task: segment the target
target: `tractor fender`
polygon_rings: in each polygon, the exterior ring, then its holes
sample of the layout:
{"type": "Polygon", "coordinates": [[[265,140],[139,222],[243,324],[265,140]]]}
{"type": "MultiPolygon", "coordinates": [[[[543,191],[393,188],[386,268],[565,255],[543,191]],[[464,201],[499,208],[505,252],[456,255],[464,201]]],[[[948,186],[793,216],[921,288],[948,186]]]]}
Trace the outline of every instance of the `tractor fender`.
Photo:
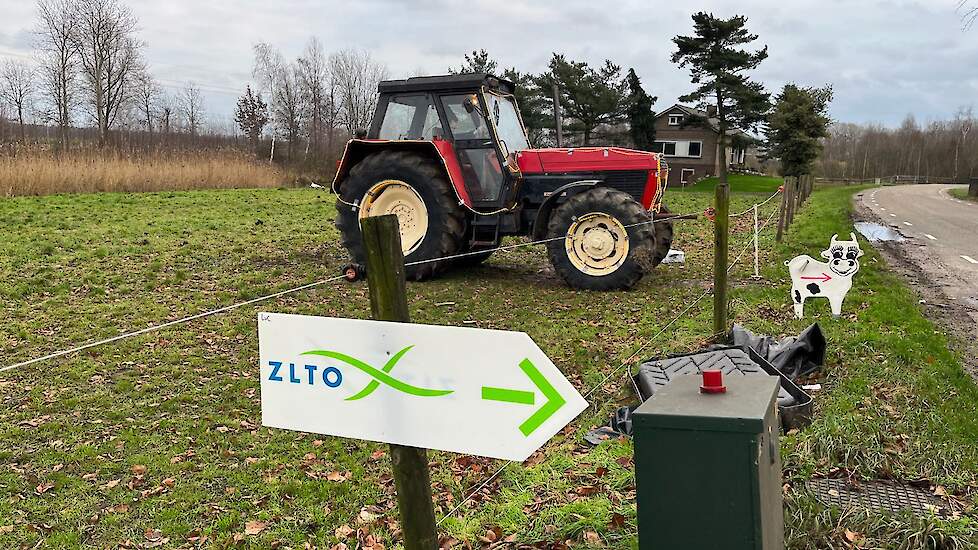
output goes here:
{"type": "Polygon", "coordinates": [[[556,189],[544,200],[539,209],[536,216],[531,233],[532,240],[539,240],[545,238],[550,216],[555,207],[566,198],[564,195],[572,195],[598,186],[604,183],[602,180],[582,180],[566,184],[556,189]]]}
{"type": "MultiPolygon", "coordinates": [[[[445,173],[455,191],[459,203],[471,207],[472,203],[464,184],[464,178],[452,143],[446,140],[437,138],[431,141],[425,140],[394,140],[352,139],[347,142],[342,157],[338,163],[332,186],[333,192],[339,196],[342,191],[342,182],[349,174],[350,170],[370,154],[386,150],[415,152],[436,160],[444,167],[445,173]]],[[[352,200],[357,198],[347,198],[352,200]]]]}

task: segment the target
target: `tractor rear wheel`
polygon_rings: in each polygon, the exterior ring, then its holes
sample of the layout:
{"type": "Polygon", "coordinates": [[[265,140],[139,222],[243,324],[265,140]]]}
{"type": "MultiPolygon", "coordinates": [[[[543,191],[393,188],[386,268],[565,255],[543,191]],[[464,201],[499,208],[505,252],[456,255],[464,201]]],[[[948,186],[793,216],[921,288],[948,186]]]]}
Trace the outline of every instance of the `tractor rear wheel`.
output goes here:
{"type": "Polygon", "coordinates": [[[651,267],[655,238],[651,215],[627,193],[604,187],[599,187],[573,196],[554,210],[548,225],[548,238],[554,239],[547,244],[549,258],[557,273],[571,286],[578,289],[595,290],[627,289],[633,287],[651,267]]]}
{"type": "MultiPolygon", "coordinates": [[[[652,261],[653,267],[658,266],[666,257],[671,249],[674,235],[674,231],[673,220],[667,221],[659,221],[655,223],[655,244],[652,261]]],[[[665,205],[661,205],[659,213],[669,218],[673,214],[665,205]]]]}
{"type": "MultiPolygon", "coordinates": [[[[339,186],[338,193],[347,202],[355,202],[358,206],[354,208],[337,200],[336,226],[340,233],[342,243],[347,249],[356,263],[365,263],[365,257],[359,220],[370,216],[394,214],[398,217],[401,240],[406,263],[445,257],[458,253],[462,241],[464,217],[453,188],[446,177],[442,167],[427,157],[407,152],[381,151],[367,157],[351,169],[349,176],[339,186]]],[[[441,260],[406,267],[406,277],[411,280],[423,280],[437,275],[451,266],[451,262],[441,260]]]]}

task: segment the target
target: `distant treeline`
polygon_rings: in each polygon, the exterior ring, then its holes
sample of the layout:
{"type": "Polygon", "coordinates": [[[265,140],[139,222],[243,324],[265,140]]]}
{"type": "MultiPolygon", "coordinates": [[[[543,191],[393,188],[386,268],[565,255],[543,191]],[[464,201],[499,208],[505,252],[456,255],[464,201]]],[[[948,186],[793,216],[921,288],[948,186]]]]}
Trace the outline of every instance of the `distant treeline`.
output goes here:
{"type": "Polygon", "coordinates": [[[920,179],[937,178],[966,182],[972,177],[978,176],[978,122],[970,108],[960,110],[953,119],[931,122],[923,126],[909,115],[898,128],[888,128],[878,124],[863,125],[848,123],[835,123],[829,130],[829,136],[824,139],[824,149],[816,165],[816,174],[821,177],[836,179],[869,179],[899,175],[915,176],[920,179]]]}

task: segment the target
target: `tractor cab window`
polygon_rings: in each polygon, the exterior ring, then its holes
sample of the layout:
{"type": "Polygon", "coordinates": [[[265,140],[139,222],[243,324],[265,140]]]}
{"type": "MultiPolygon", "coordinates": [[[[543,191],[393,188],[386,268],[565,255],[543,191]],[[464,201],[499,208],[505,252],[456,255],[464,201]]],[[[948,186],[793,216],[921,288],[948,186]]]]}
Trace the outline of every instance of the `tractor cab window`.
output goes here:
{"type": "Polygon", "coordinates": [[[461,95],[451,95],[441,97],[452,134],[455,140],[486,139],[490,137],[488,128],[479,107],[473,107],[472,100],[474,94],[465,94],[461,95]]]}
{"type": "Polygon", "coordinates": [[[515,105],[512,96],[501,96],[491,93],[486,96],[488,105],[489,117],[496,129],[499,139],[503,142],[502,146],[505,154],[514,154],[519,151],[529,149],[529,144],[515,105]]]}
{"type": "Polygon", "coordinates": [[[437,112],[434,105],[426,94],[416,94],[390,97],[379,133],[379,139],[394,140],[415,140],[419,139],[430,140],[436,132],[441,133],[440,125],[437,112]]]}

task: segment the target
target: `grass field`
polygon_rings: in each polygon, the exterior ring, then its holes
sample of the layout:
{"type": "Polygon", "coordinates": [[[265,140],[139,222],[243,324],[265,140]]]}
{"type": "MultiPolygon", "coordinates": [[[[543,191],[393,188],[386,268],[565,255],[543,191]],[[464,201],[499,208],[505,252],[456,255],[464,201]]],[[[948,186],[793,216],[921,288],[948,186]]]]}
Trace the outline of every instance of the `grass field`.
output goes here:
{"type": "MultiPolygon", "coordinates": [[[[379,548],[396,546],[397,515],[384,445],[260,428],[256,310],[364,318],[370,315],[365,285],[337,283],[86,352],[0,374],[0,547],[173,547],[202,546],[379,548]]],[[[23,197],[0,201],[0,302],[7,317],[0,331],[0,367],[64,348],[334,275],[346,258],[332,226],[332,197],[312,189],[23,197]]],[[[591,293],[568,290],[548,268],[543,249],[527,247],[496,254],[487,264],[407,289],[414,322],[519,330],[529,333],[582,392],[613,375],[592,397],[594,405],[524,465],[514,464],[440,527],[445,536],[477,546],[506,537],[524,544],[568,541],[579,546],[636,547],[632,442],[612,440],[592,449],[581,436],[616,407],[634,401],[619,365],[638,348],[640,358],[698,349],[711,334],[710,300],[704,300],[654,342],[648,339],[710,285],[712,224],[702,218],[677,225],[676,246],[688,254],[685,266],[664,266],[631,292],[591,293]]],[[[971,508],[954,518],[894,517],[823,509],[802,486],[810,474],[924,480],[972,507],[978,475],[978,392],[950,350],[946,338],[921,316],[917,302],[869,246],[841,320],[832,320],[824,300],[805,308],[823,327],[831,344],[814,424],[782,439],[788,548],[971,548],[978,540],[971,508]]],[[[799,214],[785,244],[775,245],[770,229],[762,236],[762,281],[750,282],[749,260],[733,270],[732,318],[761,334],[796,334],[811,322],[792,319],[784,259],[801,252],[817,255],[833,232],[848,233],[851,187],[817,191],[799,214]]],[[[439,519],[502,463],[447,453],[430,454],[439,519]]],[[[705,193],[669,193],[668,203],[675,212],[700,212],[710,204],[705,193]]],[[[748,243],[753,222],[746,217],[733,222],[732,258],[748,243]]],[[[746,210],[757,195],[734,194],[731,211],[746,210]]]]}
{"type": "Polygon", "coordinates": [[[956,188],[949,190],[949,193],[956,198],[963,200],[978,201],[978,197],[968,196],[968,187],[964,187],[960,188],[956,188]]]}
{"type": "MultiPolygon", "coordinates": [[[[783,179],[779,177],[762,176],[738,174],[729,174],[728,178],[732,193],[773,193],[782,185],[783,179]]],[[[684,187],[676,187],[676,189],[685,192],[713,192],[719,180],[716,176],[701,180],[692,186],[684,187]]]]}
{"type": "Polygon", "coordinates": [[[279,169],[237,152],[221,151],[156,153],[129,155],[108,151],[76,151],[69,155],[43,152],[26,152],[16,156],[0,156],[0,197],[65,193],[170,191],[174,190],[276,187],[287,183],[287,175],[279,169]]]}

